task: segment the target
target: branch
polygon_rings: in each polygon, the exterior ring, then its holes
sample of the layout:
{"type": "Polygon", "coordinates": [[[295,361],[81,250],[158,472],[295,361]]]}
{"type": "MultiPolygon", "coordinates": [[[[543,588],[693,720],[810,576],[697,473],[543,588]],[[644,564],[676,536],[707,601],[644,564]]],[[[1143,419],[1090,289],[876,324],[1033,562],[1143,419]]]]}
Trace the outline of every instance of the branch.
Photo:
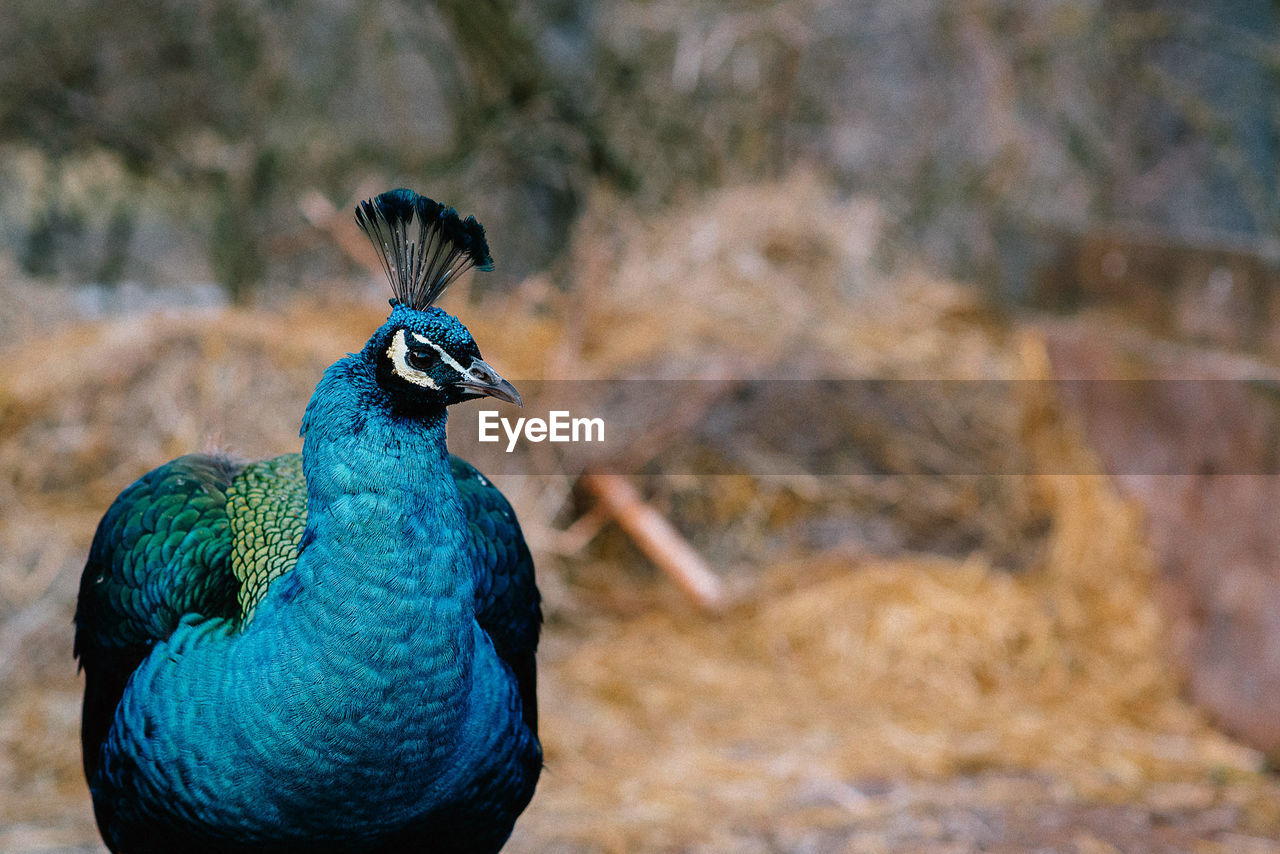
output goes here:
{"type": "Polygon", "coordinates": [[[579,481],[601,504],[646,555],[665,573],[704,611],[718,613],[726,608],[727,598],[721,581],[708,567],[702,558],[679,532],[673,528],[666,518],[644,502],[636,490],[621,475],[585,473],[579,481]]]}

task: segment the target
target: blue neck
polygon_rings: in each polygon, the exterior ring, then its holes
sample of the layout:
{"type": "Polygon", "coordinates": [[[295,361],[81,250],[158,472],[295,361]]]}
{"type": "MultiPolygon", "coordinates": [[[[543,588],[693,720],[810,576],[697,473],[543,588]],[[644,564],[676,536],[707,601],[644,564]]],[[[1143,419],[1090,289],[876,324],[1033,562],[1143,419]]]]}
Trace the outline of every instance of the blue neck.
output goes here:
{"type": "Polygon", "coordinates": [[[321,381],[304,418],[304,468],[308,491],[307,526],[297,567],[273,586],[245,632],[245,654],[270,661],[283,684],[263,695],[289,699],[266,715],[263,722],[284,732],[310,732],[308,753],[323,755],[327,749],[346,756],[343,773],[372,776],[352,787],[371,794],[387,784],[378,778],[389,750],[402,753],[405,765],[435,776],[452,763],[447,746],[436,734],[453,730],[464,718],[476,652],[474,571],[463,539],[467,528],[447,457],[444,409],[408,418],[394,414],[382,401],[367,361],[351,355],[332,366],[321,381]],[[306,693],[291,694],[288,685],[306,684],[306,693]],[[361,722],[355,731],[345,729],[352,720],[361,722]]]}
{"type": "Polygon", "coordinates": [[[451,642],[457,639],[441,637],[442,627],[433,617],[456,613],[456,632],[469,634],[474,608],[473,570],[461,562],[467,528],[449,462],[445,436],[445,408],[407,416],[396,415],[382,400],[371,370],[360,356],[349,356],[327,369],[303,419],[303,462],[308,492],[308,517],[294,587],[306,591],[312,619],[354,623],[332,626],[337,637],[358,624],[367,634],[367,652],[380,658],[413,643],[451,642]],[[375,645],[385,632],[394,635],[392,648],[381,649],[375,645]]]}

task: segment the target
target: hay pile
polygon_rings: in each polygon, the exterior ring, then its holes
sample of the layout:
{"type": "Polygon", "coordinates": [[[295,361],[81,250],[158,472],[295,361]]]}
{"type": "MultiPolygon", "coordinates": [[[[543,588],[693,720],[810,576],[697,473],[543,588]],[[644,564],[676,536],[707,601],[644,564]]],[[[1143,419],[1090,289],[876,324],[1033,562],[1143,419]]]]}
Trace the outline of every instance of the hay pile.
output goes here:
{"type": "MultiPolygon", "coordinates": [[[[721,619],[699,616],[607,525],[588,542],[563,534],[582,508],[573,492],[573,473],[496,478],[516,505],[536,550],[549,616],[541,665],[547,774],[511,845],[512,851],[773,850],[974,850],[980,838],[912,812],[956,776],[979,786],[961,812],[1117,801],[1175,823],[1216,810],[1217,824],[1183,834],[1212,852],[1280,829],[1274,786],[1258,773],[1260,759],[1212,730],[1179,696],[1150,589],[1152,570],[1139,517],[1099,474],[1042,382],[1011,382],[916,433],[912,417],[880,431],[876,461],[901,463],[911,475],[832,476],[661,476],[663,463],[688,449],[664,449],[640,483],[732,583],[739,603],[721,619]],[[946,454],[1016,459],[1018,475],[948,475],[946,454]],[[876,541],[877,518],[893,529],[876,541]]],[[[149,316],[57,331],[12,349],[0,368],[1,652],[25,663],[0,674],[0,789],[0,849],[35,850],[40,844],[89,845],[94,838],[75,747],[77,685],[70,664],[70,617],[81,558],[100,510],[132,477],[176,454],[215,446],[252,456],[295,450],[297,419],[323,366],[360,343],[385,313],[380,304],[328,306],[309,298],[279,312],[219,311],[149,316]]],[[[1048,372],[1037,340],[1012,330],[964,289],[917,275],[878,274],[874,207],[832,200],[810,176],[776,185],[729,190],[661,217],[642,217],[603,197],[579,227],[570,266],[508,294],[451,298],[494,364],[519,378],[697,375],[710,364],[761,376],[804,369],[811,375],[1044,381],[1048,372]]],[[[902,403],[927,412],[938,400],[902,403]]],[[[715,439],[695,430],[689,445],[715,439]]]]}
{"type": "MultiPolygon", "coordinates": [[[[605,839],[613,851],[708,844],[713,850],[738,850],[786,825],[858,823],[876,810],[852,783],[905,776],[940,778],[1008,768],[1039,773],[1067,787],[1065,798],[1141,800],[1171,782],[1249,779],[1260,758],[1217,734],[1180,698],[1150,588],[1152,567],[1137,509],[1120,499],[1056,407],[1040,342],[1004,326],[963,289],[916,275],[888,283],[873,271],[874,220],[863,204],[836,204],[802,175],[782,186],[730,190],[679,216],[624,225],[622,243],[605,239],[618,214],[609,208],[578,243],[581,290],[604,280],[590,298],[580,352],[597,370],[619,373],[669,361],[692,366],[730,354],[750,371],[816,361],[827,375],[968,380],[1019,380],[997,386],[1008,395],[942,432],[966,449],[958,430],[989,430],[987,447],[1022,459],[1010,475],[759,479],[753,484],[649,482],[656,501],[678,509],[683,489],[721,494],[759,529],[785,531],[777,517],[836,505],[870,507],[914,526],[970,524],[977,548],[956,556],[899,552],[890,558],[869,556],[858,525],[827,551],[784,549],[759,570],[747,602],[724,619],[709,622],[669,605],[626,620],[591,619],[568,646],[553,645],[546,687],[548,778],[523,830],[533,851],[553,840],[589,848],[605,839]],[[1038,540],[1010,574],[994,566],[1018,537],[1038,540]]],[[[906,434],[886,457],[910,462],[926,437],[906,434]]],[[[1195,786],[1173,791],[1193,803],[1206,796],[1195,786]]],[[[577,575],[608,576],[612,567],[598,564],[577,575]]],[[[720,536],[742,522],[720,514],[720,536]]]]}

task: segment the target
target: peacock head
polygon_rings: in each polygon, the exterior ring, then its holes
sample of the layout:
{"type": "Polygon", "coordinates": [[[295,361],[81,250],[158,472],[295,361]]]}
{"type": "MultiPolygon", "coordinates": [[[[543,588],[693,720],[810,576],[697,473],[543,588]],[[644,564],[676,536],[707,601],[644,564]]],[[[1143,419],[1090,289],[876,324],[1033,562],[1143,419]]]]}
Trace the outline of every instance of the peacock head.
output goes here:
{"type": "Polygon", "coordinates": [[[393,400],[417,406],[445,406],[486,395],[522,406],[521,397],[514,387],[483,360],[471,333],[458,319],[432,304],[454,279],[469,269],[493,269],[482,225],[472,216],[461,218],[456,211],[407,189],[396,189],[361,203],[356,210],[356,221],[375,246],[394,293],[391,316],[370,340],[365,350],[376,363],[378,384],[393,400]]]}

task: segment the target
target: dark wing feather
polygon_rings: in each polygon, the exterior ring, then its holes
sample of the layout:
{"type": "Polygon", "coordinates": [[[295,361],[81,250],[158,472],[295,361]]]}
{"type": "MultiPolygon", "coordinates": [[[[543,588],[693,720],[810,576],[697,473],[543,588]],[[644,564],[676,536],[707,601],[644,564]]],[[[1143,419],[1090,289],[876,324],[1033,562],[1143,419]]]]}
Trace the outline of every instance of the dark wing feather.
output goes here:
{"type": "Polygon", "coordinates": [[[226,491],[241,467],[223,458],[191,454],[172,461],[144,475],[116,498],[99,524],[82,577],[76,614],[75,653],[86,675],[82,739],[86,776],[93,781],[102,744],[129,677],[157,642],[169,637],[185,614],[233,618],[238,615],[237,594],[239,584],[230,569],[231,535],[228,522],[226,491]]]}
{"type": "Polygon", "coordinates": [[[468,463],[451,455],[451,465],[471,534],[472,545],[479,557],[479,575],[477,579],[477,618],[480,625],[490,636],[499,655],[510,667],[517,681],[522,700],[524,720],[535,735],[537,730],[536,672],[535,656],[542,619],[539,593],[535,582],[533,562],[514,512],[503,494],[468,463]]]}

